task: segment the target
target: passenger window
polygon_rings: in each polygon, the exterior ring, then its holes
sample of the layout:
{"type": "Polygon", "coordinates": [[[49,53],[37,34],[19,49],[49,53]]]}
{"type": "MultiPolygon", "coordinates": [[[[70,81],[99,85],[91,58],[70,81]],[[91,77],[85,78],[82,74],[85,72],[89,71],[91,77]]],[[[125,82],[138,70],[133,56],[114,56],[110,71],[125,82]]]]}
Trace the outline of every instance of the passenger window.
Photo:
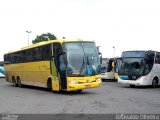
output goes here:
{"type": "Polygon", "coordinates": [[[156,56],[155,63],[160,64],[160,53],[157,53],[156,56]]]}
{"type": "Polygon", "coordinates": [[[51,51],[51,45],[49,44],[50,45],[46,45],[42,47],[43,56],[42,54],[43,58],[41,59],[46,60],[50,60],[51,54],[52,54],[51,51]]]}
{"type": "Polygon", "coordinates": [[[36,50],[36,60],[38,61],[42,60],[42,52],[40,47],[37,47],[36,50]]]}

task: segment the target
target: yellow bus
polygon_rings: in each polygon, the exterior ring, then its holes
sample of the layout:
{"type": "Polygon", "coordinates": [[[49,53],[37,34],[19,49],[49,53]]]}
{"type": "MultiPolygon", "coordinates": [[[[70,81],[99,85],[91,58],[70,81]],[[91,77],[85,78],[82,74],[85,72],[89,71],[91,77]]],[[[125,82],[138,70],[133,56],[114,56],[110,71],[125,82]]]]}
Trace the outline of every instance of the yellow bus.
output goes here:
{"type": "Polygon", "coordinates": [[[42,42],[25,47],[17,51],[8,53],[4,55],[4,66],[6,78],[6,81],[13,83],[14,86],[19,86],[20,88],[23,84],[28,85],[48,88],[54,91],[82,91],[82,89],[93,88],[101,86],[102,83],[101,78],[101,64],[99,55],[94,41],[72,40],[52,40],[48,41],[42,42]]]}

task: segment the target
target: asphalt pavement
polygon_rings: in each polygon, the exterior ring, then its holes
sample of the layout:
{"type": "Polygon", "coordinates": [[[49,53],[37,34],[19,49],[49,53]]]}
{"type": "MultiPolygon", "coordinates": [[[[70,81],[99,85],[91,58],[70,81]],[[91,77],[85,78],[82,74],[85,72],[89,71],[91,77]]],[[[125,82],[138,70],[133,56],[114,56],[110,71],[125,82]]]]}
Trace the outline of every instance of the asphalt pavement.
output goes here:
{"type": "Polygon", "coordinates": [[[128,86],[121,85],[116,82],[111,81],[107,81],[103,82],[102,86],[98,88],[88,89],[83,90],[81,93],[73,92],[65,93],[67,92],[51,92],[46,89],[42,88],[27,86],[23,86],[23,88],[15,87],[10,83],[6,83],[5,79],[0,79],[0,114],[6,113],[27,114],[31,114],[29,113],[36,114],[108,114],[129,113],[135,114],[139,113],[148,114],[156,114],[160,113],[160,87],[156,88],[149,87],[149,86],[145,87],[141,87],[131,88],[128,86]]]}

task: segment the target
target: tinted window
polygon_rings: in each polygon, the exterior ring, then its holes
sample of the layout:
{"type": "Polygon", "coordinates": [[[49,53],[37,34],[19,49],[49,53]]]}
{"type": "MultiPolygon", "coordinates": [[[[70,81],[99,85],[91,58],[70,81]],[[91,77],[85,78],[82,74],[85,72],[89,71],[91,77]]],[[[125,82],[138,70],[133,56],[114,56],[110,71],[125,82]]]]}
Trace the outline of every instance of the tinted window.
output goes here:
{"type": "Polygon", "coordinates": [[[160,64],[160,53],[156,53],[156,57],[155,62],[156,63],[160,64]]]}
{"type": "Polygon", "coordinates": [[[36,54],[35,55],[36,57],[34,61],[38,61],[42,60],[42,48],[41,47],[38,47],[34,48],[36,54]]]}
{"type": "Polygon", "coordinates": [[[62,49],[60,44],[59,43],[55,43],[53,44],[54,58],[56,66],[58,69],[59,71],[60,60],[59,62],[59,57],[62,53],[62,49]]]}
{"type": "Polygon", "coordinates": [[[46,46],[42,46],[42,57],[43,55],[42,59],[45,60],[50,60],[51,54],[52,54],[51,49],[51,45],[44,45],[46,46]]]}
{"type": "Polygon", "coordinates": [[[28,62],[39,61],[46,60],[50,60],[51,54],[51,45],[45,45],[43,46],[42,46],[26,50],[21,51],[19,52],[13,53],[6,55],[4,55],[4,61],[8,61],[13,64],[14,63],[21,63],[28,62]]]}

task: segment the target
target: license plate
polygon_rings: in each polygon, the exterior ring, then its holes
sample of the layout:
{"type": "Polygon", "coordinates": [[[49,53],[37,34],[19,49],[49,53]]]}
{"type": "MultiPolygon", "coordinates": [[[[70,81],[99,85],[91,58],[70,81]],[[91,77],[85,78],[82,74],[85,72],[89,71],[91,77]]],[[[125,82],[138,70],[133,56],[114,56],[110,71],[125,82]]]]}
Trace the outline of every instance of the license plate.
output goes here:
{"type": "Polygon", "coordinates": [[[130,78],[126,75],[120,75],[119,77],[123,80],[128,80],[130,78]]]}

